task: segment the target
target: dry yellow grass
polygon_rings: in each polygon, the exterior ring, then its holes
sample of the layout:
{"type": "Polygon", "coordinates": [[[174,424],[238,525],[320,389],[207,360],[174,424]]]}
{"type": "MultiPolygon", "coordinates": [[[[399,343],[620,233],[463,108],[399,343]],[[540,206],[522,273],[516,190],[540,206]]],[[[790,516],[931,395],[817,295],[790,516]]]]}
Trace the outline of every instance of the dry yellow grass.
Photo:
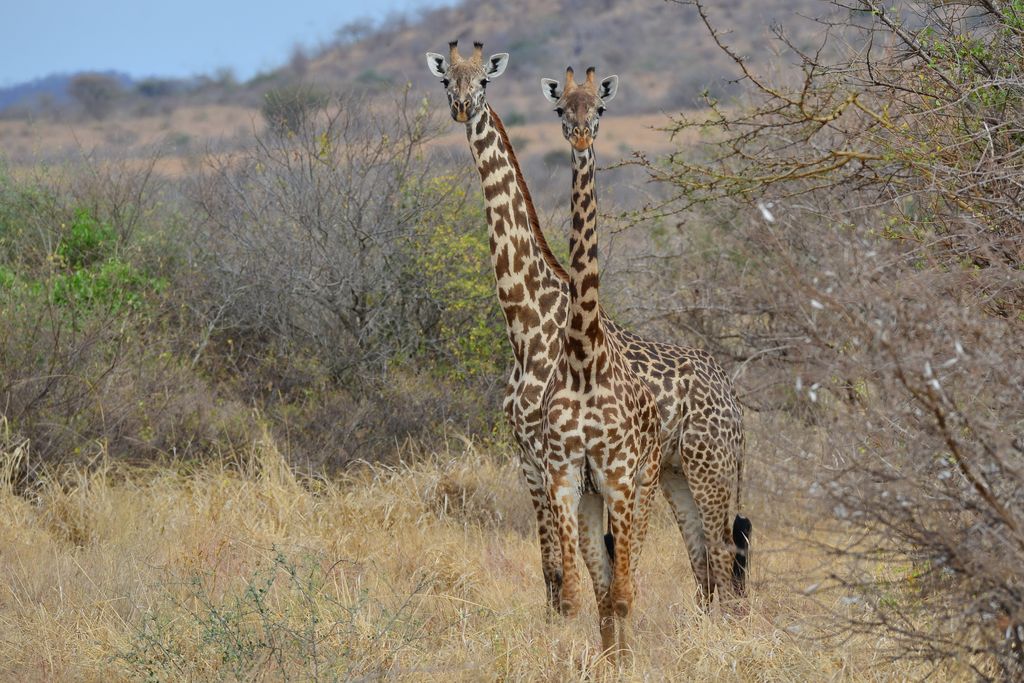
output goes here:
{"type": "MultiPolygon", "coordinates": [[[[259,109],[237,106],[207,105],[178,108],[169,114],[148,116],[123,116],[106,121],[66,122],[9,120],[0,122],[0,147],[2,159],[16,170],[31,171],[41,159],[79,159],[100,150],[126,163],[149,164],[155,148],[161,151],[154,170],[164,177],[179,178],[193,173],[198,166],[211,158],[206,150],[209,145],[249,139],[254,131],[262,130],[264,124],[259,109]],[[186,140],[184,149],[171,144],[177,137],[186,140]]],[[[697,137],[694,133],[674,140],[660,130],[670,122],[664,114],[609,117],[602,126],[602,148],[606,162],[629,156],[635,149],[653,155],[663,154],[682,144],[692,144],[697,137]]],[[[554,150],[562,151],[565,143],[553,114],[550,122],[511,126],[510,131],[522,160],[554,150]]],[[[452,124],[450,131],[431,144],[460,148],[465,145],[465,133],[461,125],[452,124]]]]}
{"type": "Polygon", "coordinates": [[[208,141],[249,134],[263,125],[259,110],[235,105],[210,105],[181,106],[167,113],[147,115],[131,115],[124,113],[104,121],[84,121],[64,122],[45,120],[0,120],[0,147],[7,156],[29,159],[42,155],[54,155],[65,153],[73,156],[101,147],[118,148],[126,152],[147,155],[146,147],[163,143],[176,136],[184,136],[193,141],[200,152],[208,141]]]}
{"type": "MultiPolygon", "coordinates": [[[[635,611],[636,652],[631,664],[618,671],[596,657],[597,625],[592,608],[574,622],[546,616],[531,511],[510,452],[458,439],[438,453],[408,453],[411,465],[369,467],[333,480],[297,480],[266,435],[237,466],[183,473],[167,468],[130,471],[108,466],[51,477],[27,497],[0,488],[0,678],[7,680],[98,680],[151,678],[158,680],[258,679],[535,680],[901,680],[925,672],[879,658],[877,640],[858,637],[839,645],[804,638],[814,617],[828,608],[791,589],[784,577],[813,575],[822,558],[787,546],[785,528],[759,525],[749,613],[741,617],[705,617],[695,609],[691,574],[677,534],[661,502],[640,571],[642,583],[635,611]]],[[[4,453],[8,467],[25,453],[4,453]]]]}

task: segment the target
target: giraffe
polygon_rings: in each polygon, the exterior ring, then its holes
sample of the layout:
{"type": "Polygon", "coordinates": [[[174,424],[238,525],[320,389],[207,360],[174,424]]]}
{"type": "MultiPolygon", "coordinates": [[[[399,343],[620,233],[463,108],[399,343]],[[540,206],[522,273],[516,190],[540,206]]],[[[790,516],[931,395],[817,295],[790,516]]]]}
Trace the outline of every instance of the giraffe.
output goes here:
{"type": "MultiPolygon", "coordinates": [[[[594,293],[591,320],[584,320],[592,336],[600,339],[604,328],[609,328],[606,354],[613,369],[620,358],[653,392],[661,411],[663,429],[672,421],[664,419],[674,408],[681,409],[681,423],[662,432],[660,455],[666,458],[677,452],[681,458],[659,464],[660,484],[680,527],[697,581],[699,603],[706,611],[715,592],[728,596],[745,593],[746,559],[751,527],[749,520],[738,514],[742,447],[742,414],[727,375],[709,354],[698,350],[648,342],[614,325],[601,313],[596,294],[596,230],[593,245],[589,245],[595,272],[591,277],[594,293]],[[679,405],[670,405],[674,396],[679,405]],[[657,392],[658,379],[663,391],[657,392]]],[[[606,104],[617,93],[618,77],[611,76],[596,84],[594,66],[587,69],[584,85],[575,85],[572,67],[568,67],[564,87],[553,79],[541,79],[542,91],[561,120],[563,134],[573,148],[573,231],[581,220],[577,205],[590,212],[589,221],[596,215],[593,175],[597,171],[593,145],[606,104]]],[[[640,505],[639,533],[634,535],[634,553],[638,555],[647,524],[649,505],[640,505]]],[[[566,334],[566,354],[571,355],[577,342],[572,334],[566,334]]],[[[577,323],[574,302],[570,304],[570,322],[577,323]]],[[[570,300],[574,298],[572,277],[570,279],[570,300]]]]}
{"type": "Polygon", "coordinates": [[[559,525],[563,578],[560,609],[569,617],[579,610],[580,578],[576,563],[577,551],[581,550],[596,593],[603,650],[610,651],[617,645],[620,652],[627,648],[625,624],[615,622],[629,616],[634,596],[634,568],[643,539],[661,463],[660,420],[656,400],[647,383],[634,372],[621,347],[608,338],[600,312],[598,243],[594,143],[597,132],[596,118],[615,94],[619,77],[611,76],[596,84],[594,67],[588,68],[585,83],[577,86],[570,66],[559,106],[573,113],[563,116],[563,131],[572,148],[572,226],[570,236],[569,309],[555,368],[542,400],[544,420],[543,435],[552,512],[559,525]],[[593,125],[581,125],[590,111],[595,111],[593,125]],[[605,537],[602,526],[607,512],[609,535],[605,537]]]}
{"type": "Polygon", "coordinates": [[[552,368],[558,331],[564,325],[567,308],[565,285],[568,276],[553,255],[540,230],[535,210],[500,117],[486,102],[486,84],[501,75],[507,66],[508,53],[500,53],[483,60],[483,43],[476,42],[469,58],[459,54],[457,41],[451,41],[448,58],[436,53],[426,53],[428,69],[445,87],[452,119],[465,124],[468,143],[482,183],[489,234],[490,253],[498,297],[514,359],[502,406],[519,447],[521,467],[537,518],[542,566],[549,608],[558,608],[561,582],[560,551],[547,498],[541,453],[540,400],[552,368]]]}
{"type": "MultiPolygon", "coordinates": [[[[463,58],[452,40],[447,58],[437,53],[426,53],[428,70],[443,83],[452,119],[464,123],[470,150],[481,180],[497,294],[513,352],[513,362],[502,405],[520,452],[520,463],[537,518],[542,568],[549,608],[559,609],[562,577],[560,548],[547,497],[541,427],[541,400],[557,355],[568,306],[568,274],[553,255],[542,233],[532,200],[502,121],[486,101],[486,84],[503,73],[508,63],[508,53],[495,54],[484,61],[481,43],[474,43],[473,55],[463,58]]],[[[607,336],[621,347],[637,374],[644,378],[657,400],[662,426],[661,446],[663,455],[676,454],[669,466],[662,468],[660,484],[684,536],[702,604],[707,605],[716,585],[725,585],[719,572],[713,582],[705,549],[720,543],[712,509],[733,499],[738,510],[739,460],[742,445],[741,414],[728,377],[711,356],[702,350],[649,341],[618,327],[602,314],[607,336]],[[733,488],[732,498],[721,496],[723,482],[733,488]],[[730,480],[730,457],[736,471],[730,480]],[[705,517],[710,531],[705,540],[705,517]]],[[[735,556],[732,580],[741,591],[745,574],[745,551],[750,532],[749,521],[737,515],[733,528],[736,537],[727,550],[741,549],[735,556]]]]}

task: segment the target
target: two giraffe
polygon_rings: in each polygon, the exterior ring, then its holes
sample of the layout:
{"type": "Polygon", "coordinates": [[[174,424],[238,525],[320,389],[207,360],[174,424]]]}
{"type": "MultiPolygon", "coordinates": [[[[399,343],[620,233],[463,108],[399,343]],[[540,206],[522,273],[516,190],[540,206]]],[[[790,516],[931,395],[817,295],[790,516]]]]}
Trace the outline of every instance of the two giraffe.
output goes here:
{"type": "MultiPolygon", "coordinates": [[[[576,560],[562,552],[561,519],[556,519],[548,485],[549,433],[558,431],[559,419],[552,420],[545,408],[546,393],[568,341],[571,277],[552,254],[539,225],[532,201],[502,122],[486,101],[486,85],[506,69],[509,54],[499,53],[484,60],[481,43],[475,43],[471,56],[463,57],[453,41],[448,57],[428,52],[427,67],[444,85],[452,118],[465,124],[469,146],[481,179],[496,288],[514,358],[503,405],[520,448],[522,469],[537,517],[543,571],[550,607],[573,604],[572,588],[563,585],[567,566],[576,560]],[[570,601],[563,600],[563,587],[569,589],[570,601]]],[[[659,472],[655,477],[671,508],[684,539],[697,583],[699,604],[708,609],[714,593],[743,593],[749,521],[738,515],[742,449],[741,412],[728,377],[711,356],[701,350],[648,341],[621,328],[603,314],[595,299],[596,318],[605,344],[642,383],[629,382],[635,410],[644,385],[656,404],[659,425],[656,442],[661,454],[659,472]]],[[[598,96],[570,119],[565,118],[567,107],[558,106],[564,129],[569,120],[586,127],[592,141],[604,104],[598,96]]],[[[630,531],[632,542],[616,541],[613,521],[611,550],[628,547],[632,556],[638,535],[630,531]]],[[[545,81],[546,94],[560,101],[567,95],[545,81]]],[[[593,156],[590,152],[590,203],[593,208],[593,156]]],[[[593,502],[585,496],[580,505],[586,514],[593,502]]],[[[597,531],[588,526],[583,536],[592,537],[597,531]]],[[[583,193],[578,193],[581,212],[589,213],[583,206],[583,193]]],[[[580,182],[589,174],[573,172],[580,182]]]]}

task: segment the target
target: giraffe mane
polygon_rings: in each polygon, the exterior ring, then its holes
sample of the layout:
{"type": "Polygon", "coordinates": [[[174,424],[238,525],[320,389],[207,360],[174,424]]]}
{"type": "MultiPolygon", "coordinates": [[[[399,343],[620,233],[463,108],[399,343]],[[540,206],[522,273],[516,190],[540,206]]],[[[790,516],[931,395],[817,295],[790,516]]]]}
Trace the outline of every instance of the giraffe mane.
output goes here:
{"type": "Polygon", "coordinates": [[[507,150],[512,164],[517,184],[524,196],[529,223],[537,245],[545,262],[554,272],[559,279],[565,282],[569,281],[569,275],[553,253],[544,236],[540,227],[538,215],[529,190],[527,186],[518,161],[503,123],[497,113],[488,105],[489,110],[501,139],[507,150]]]}

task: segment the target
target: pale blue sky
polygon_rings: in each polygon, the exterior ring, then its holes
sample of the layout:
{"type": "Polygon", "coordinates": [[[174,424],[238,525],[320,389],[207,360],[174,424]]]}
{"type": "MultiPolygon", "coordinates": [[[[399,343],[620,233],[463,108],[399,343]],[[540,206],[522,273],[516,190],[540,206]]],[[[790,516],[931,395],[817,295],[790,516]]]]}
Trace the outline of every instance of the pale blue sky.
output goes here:
{"type": "Polygon", "coordinates": [[[350,21],[364,17],[379,20],[396,11],[414,11],[420,7],[453,4],[454,0],[291,0],[272,2],[229,0],[177,0],[157,2],[150,0],[4,0],[0,17],[0,88],[52,74],[89,70],[119,70],[137,77],[153,75],[178,77],[212,73],[221,67],[230,67],[242,81],[261,71],[280,65],[288,58],[295,43],[311,46],[332,38],[336,30],[350,21]]]}

